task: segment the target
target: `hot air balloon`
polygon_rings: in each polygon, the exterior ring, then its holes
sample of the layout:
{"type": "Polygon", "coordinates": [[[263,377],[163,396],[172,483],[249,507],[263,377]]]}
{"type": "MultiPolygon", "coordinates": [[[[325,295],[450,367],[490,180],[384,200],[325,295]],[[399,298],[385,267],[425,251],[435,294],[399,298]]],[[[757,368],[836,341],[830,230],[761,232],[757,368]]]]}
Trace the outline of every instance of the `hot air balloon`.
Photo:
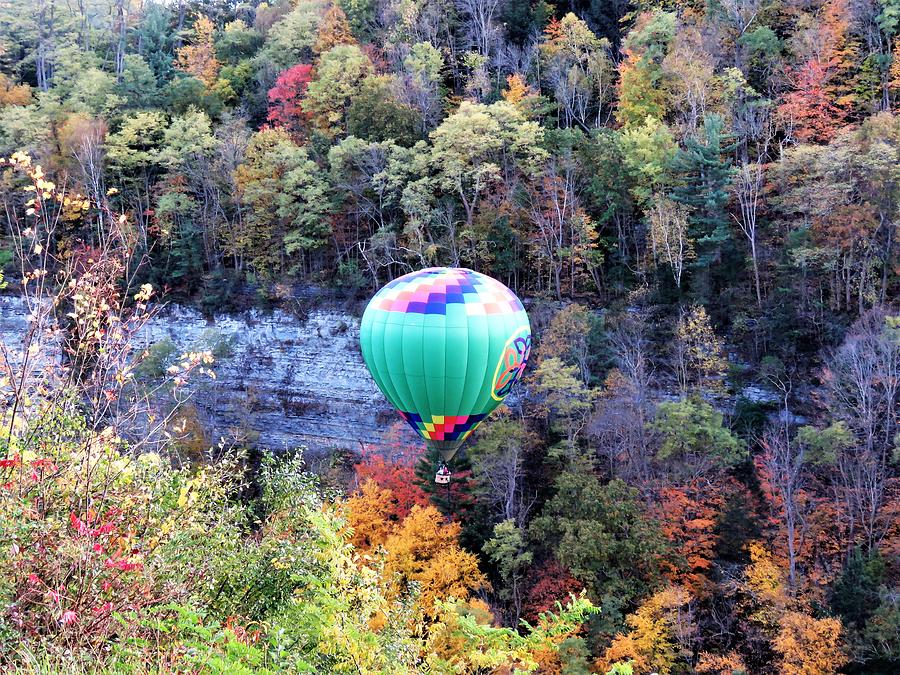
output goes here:
{"type": "MultiPolygon", "coordinates": [[[[363,358],[377,385],[405,421],[424,439],[427,446],[438,450],[444,462],[449,462],[469,435],[504,399],[521,376],[530,354],[531,332],[528,317],[521,302],[511,290],[495,279],[465,268],[428,268],[401,276],[380,289],[370,301],[362,317],[360,337],[363,358]]],[[[451,474],[443,463],[436,476],[436,482],[449,483],[451,474]]]]}

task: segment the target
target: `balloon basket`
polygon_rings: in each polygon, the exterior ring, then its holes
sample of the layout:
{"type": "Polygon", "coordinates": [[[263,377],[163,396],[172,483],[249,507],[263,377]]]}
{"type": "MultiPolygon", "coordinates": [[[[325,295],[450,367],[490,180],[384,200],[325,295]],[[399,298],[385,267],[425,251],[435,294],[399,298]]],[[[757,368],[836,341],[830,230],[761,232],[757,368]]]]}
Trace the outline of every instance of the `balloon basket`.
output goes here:
{"type": "Polygon", "coordinates": [[[438,470],[435,476],[435,483],[445,485],[449,485],[451,481],[451,473],[446,465],[442,464],[438,470]]]}

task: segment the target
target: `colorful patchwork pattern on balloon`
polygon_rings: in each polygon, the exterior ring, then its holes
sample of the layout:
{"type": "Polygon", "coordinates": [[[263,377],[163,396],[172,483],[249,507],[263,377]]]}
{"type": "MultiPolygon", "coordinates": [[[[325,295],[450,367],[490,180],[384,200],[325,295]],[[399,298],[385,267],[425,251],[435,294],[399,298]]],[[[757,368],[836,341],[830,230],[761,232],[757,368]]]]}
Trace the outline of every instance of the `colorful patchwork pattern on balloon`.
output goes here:
{"type": "Polygon", "coordinates": [[[417,413],[400,411],[401,416],[407,421],[414,430],[427,440],[441,441],[464,440],[471,432],[487,415],[479,414],[452,416],[433,416],[426,421],[417,413]]]}
{"type": "Polygon", "coordinates": [[[524,310],[522,303],[509,289],[489,277],[467,269],[428,268],[413,274],[406,275],[387,284],[372,301],[373,308],[394,312],[446,315],[448,305],[457,304],[464,305],[467,316],[503,314],[524,310]]]}

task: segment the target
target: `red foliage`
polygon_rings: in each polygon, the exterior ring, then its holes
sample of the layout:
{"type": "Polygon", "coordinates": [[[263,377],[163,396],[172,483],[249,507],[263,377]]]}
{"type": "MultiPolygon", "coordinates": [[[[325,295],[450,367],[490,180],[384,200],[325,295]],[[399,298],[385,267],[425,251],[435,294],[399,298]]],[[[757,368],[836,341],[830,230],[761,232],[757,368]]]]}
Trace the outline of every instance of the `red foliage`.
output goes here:
{"type": "Polygon", "coordinates": [[[355,466],[356,474],[360,485],[371,479],[380,487],[391,491],[395,499],[394,515],[400,520],[406,517],[414,505],[425,507],[429,504],[429,497],[416,482],[415,465],[423,451],[421,447],[405,445],[399,436],[403,423],[397,423],[386,435],[384,444],[377,446],[364,448],[361,459],[355,466]]]}
{"type": "Polygon", "coordinates": [[[841,82],[848,81],[848,69],[856,57],[853,47],[848,39],[851,13],[848,0],[827,0],[822,7],[821,20],[817,28],[817,48],[814,55],[797,68],[788,70],[786,75],[793,91],[784,96],[784,102],[777,108],[778,116],[795,138],[803,142],[827,142],[832,139],[844,123],[848,111],[847,106],[853,103],[854,97],[841,82]]]}
{"type": "MultiPolygon", "coordinates": [[[[144,566],[140,552],[135,549],[130,535],[134,525],[123,511],[113,508],[101,513],[90,510],[83,513],[69,512],[69,528],[31,529],[31,539],[14,549],[16,557],[12,591],[14,602],[5,616],[23,632],[34,635],[63,633],[70,644],[101,644],[111,632],[120,627],[113,616],[117,612],[139,608],[153,601],[149,580],[143,573],[144,566]]],[[[27,489],[34,490],[27,478],[23,476],[27,489]]],[[[39,514],[35,513],[34,526],[40,523],[39,514]]],[[[54,466],[45,460],[44,467],[54,466]]]]}
{"type": "Polygon", "coordinates": [[[267,117],[268,121],[291,132],[298,132],[307,119],[307,115],[302,109],[302,101],[308,85],[312,78],[313,67],[309,64],[298,64],[278,74],[275,86],[268,93],[269,108],[267,117]]]}
{"type": "Polygon", "coordinates": [[[833,74],[833,64],[815,60],[811,60],[795,71],[788,73],[794,90],[784,96],[784,102],[778,108],[778,115],[782,122],[798,140],[805,142],[828,142],[842,125],[846,113],[834,100],[828,86],[833,74]]]}
{"type": "Polygon", "coordinates": [[[550,560],[542,566],[533,566],[529,571],[526,584],[529,588],[524,601],[522,615],[524,619],[532,624],[536,622],[540,613],[548,611],[556,611],[556,602],[566,603],[570,594],[579,594],[585,585],[576,579],[554,559],[550,560]]]}
{"type": "Polygon", "coordinates": [[[390,72],[390,64],[385,55],[384,48],[371,44],[361,45],[361,50],[371,61],[376,73],[382,74],[390,72]]]}

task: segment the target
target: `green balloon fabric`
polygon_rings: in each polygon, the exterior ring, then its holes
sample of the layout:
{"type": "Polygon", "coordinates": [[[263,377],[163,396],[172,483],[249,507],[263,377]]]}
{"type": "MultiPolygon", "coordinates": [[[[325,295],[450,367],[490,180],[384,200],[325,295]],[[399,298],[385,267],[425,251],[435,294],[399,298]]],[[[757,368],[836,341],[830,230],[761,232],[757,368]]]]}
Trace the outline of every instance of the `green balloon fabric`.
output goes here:
{"type": "Polygon", "coordinates": [[[462,268],[428,268],[399,277],[379,290],[369,303],[362,317],[360,337],[363,358],[376,383],[387,399],[430,447],[438,449],[445,461],[449,461],[472,431],[499,405],[522,375],[530,353],[531,331],[527,314],[519,298],[499,281],[474,271],[462,268]]]}

